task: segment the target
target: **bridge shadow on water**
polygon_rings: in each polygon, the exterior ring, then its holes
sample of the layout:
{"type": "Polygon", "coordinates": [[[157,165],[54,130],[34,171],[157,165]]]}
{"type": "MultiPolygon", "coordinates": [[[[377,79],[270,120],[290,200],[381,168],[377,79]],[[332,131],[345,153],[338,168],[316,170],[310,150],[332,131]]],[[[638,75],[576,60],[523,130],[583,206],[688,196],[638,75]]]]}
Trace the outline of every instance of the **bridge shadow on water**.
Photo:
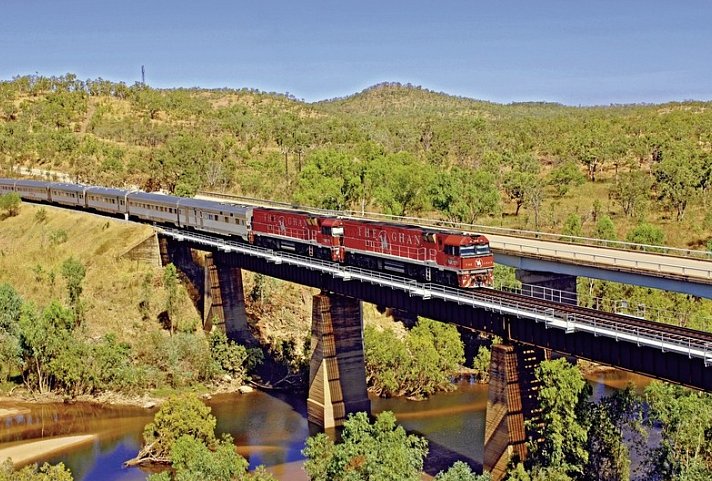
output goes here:
{"type": "MultiPolygon", "coordinates": [[[[467,463],[471,467],[473,471],[481,473],[483,468],[482,463],[470,456],[459,453],[444,445],[429,440],[429,452],[424,463],[424,471],[431,476],[436,476],[439,472],[448,470],[456,461],[461,461],[467,463]]],[[[416,434],[428,438],[426,434],[415,432],[411,432],[411,434],[416,434]]]]}

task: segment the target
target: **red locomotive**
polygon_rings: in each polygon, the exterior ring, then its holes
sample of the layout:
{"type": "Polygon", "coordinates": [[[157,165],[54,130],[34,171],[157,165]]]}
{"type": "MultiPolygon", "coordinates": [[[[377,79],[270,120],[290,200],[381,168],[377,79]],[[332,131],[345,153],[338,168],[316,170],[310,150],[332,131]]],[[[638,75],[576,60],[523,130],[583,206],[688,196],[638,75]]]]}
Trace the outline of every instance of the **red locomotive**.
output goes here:
{"type": "Polygon", "coordinates": [[[257,245],[277,250],[281,250],[358,267],[392,273],[426,282],[431,282],[467,288],[491,285],[494,261],[487,238],[483,235],[391,223],[384,223],[352,218],[343,218],[306,212],[255,207],[253,211],[251,235],[250,241],[257,245]]]}

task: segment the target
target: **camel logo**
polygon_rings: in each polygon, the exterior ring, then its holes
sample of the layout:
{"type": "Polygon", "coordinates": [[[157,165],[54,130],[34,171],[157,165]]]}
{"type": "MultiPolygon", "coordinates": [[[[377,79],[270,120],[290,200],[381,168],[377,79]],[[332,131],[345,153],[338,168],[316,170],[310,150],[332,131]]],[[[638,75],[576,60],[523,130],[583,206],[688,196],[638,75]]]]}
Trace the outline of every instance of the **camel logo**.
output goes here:
{"type": "Polygon", "coordinates": [[[482,260],[478,258],[477,260],[476,258],[476,263],[477,267],[481,267],[482,265],[482,260]]]}
{"type": "Polygon", "coordinates": [[[385,251],[389,250],[389,243],[387,237],[387,235],[385,231],[381,231],[379,234],[379,239],[381,243],[381,249],[385,251]]]}
{"type": "Polygon", "coordinates": [[[278,221],[278,225],[279,231],[281,235],[285,235],[286,233],[286,229],[285,222],[283,217],[280,217],[278,221]]]}

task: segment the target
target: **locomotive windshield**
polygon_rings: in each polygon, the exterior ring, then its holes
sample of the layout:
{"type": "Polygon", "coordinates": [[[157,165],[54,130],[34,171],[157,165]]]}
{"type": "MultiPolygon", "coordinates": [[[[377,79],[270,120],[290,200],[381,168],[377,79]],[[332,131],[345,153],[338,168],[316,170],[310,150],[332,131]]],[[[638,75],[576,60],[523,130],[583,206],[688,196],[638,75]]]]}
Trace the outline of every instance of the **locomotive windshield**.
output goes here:
{"type": "Polygon", "coordinates": [[[464,246],[460,247],[459,252],[460,256],[465,257],[477,256],[482,255],[490,254],[489,245],[485,244],[483,245],[478,245],[464,246]]]}

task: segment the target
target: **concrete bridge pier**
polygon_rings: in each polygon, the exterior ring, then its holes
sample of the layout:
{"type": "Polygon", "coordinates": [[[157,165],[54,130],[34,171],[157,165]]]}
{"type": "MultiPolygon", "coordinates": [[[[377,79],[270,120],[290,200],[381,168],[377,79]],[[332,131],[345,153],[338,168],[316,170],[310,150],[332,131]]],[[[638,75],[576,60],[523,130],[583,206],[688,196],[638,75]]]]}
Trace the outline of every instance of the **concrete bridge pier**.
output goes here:
{"type": "Polygon", "coordinates": [[[204,275],[204,298],[203,321],[204,329],[208,331],[215,327],[225,332],[228,338],[241,344],[255,345],[256,341],[249,328],[245,306],[242,272],[240,268],[233,264],[228,253],[206,253],[204,275]]]}
{"type": "Polygon", "coordinates": [[[360,300],[332,293],[323,292],[313,297],[312,318],[312,348],[313,352],[310,364],[309,389],[307,404],[308,420],[324,428],[330,428],[342,425],[348,414],[361,411],[370,412],[370,403],[367,394],[364,358],[362,306],[360,300]]]}
{"type": "Polygon", "coordinates": [[[504,478],[509,463],[526,459],[528,452],[526,443],[528,438],[525,426],[525,420],[536,422],[538,415],[537,391],[539,387],[534,374],[535,367],[548,356],[545,350],[520,344],[501,344],[492,346],[492,351],[484,444],[484,470],[491,473],[493,481],[498,481],[504,478]]]}
{"type": "Polygon", "coordinates": [[[522,290],[522,294],[537,298],[549,300],[565,304],[577,305],[577,277],[572,275],[543,272],[520,269],[516,269],[515,273],[516,279],[523,283],[522,290]]]}

